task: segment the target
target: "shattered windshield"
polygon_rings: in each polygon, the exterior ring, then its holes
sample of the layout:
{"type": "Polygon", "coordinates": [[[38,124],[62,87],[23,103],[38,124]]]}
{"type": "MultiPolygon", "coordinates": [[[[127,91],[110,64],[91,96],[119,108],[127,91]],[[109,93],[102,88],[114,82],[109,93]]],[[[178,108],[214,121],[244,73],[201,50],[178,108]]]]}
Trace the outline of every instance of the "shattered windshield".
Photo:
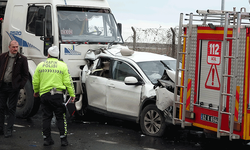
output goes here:
{"type": "Polygon", "coordinates": [[[112,14],[108,13],[89,12],[79,11],[64,11],[58,10],[58,21],[61,38],[62,41],[86,42],[100,42],[107,43],[111,42],[116,43],[123,43],[123,40],[120,34],[118,29],[117,24],[112,14]]]}
{"type": "Polygon", "coordinates": [[[176,60],[162,60],[160,61],[153,61],[139,62],[137,63],[149,79],[153,84],[156,84],[158,79],[161,79],[162,75],[163,76],[165,68],[166,69],[174,71],[176,70],[176,60]]]}

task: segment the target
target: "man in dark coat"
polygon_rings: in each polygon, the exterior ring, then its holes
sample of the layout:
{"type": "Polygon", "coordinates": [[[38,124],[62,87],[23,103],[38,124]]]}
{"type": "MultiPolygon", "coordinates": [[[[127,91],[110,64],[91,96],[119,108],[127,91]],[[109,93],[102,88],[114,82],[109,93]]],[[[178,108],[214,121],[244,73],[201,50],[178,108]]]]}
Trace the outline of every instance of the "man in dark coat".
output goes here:
{"type": "Polygon", "coordinates": [[[4,133],[5,110],[7,109],[9,114],[8,113],[9,116],[7,120],[7,123],[5,135],[6,138],[12,136],[13,125],[14,123],[17,103],[20,89],[24,88],[29,76],[27,58],[18,52],[18,49],[19,45],[17,41],[13,40],[9,43],[9,52],[4,53],[0,55],[0,135],[3,135],[4,133]]]}

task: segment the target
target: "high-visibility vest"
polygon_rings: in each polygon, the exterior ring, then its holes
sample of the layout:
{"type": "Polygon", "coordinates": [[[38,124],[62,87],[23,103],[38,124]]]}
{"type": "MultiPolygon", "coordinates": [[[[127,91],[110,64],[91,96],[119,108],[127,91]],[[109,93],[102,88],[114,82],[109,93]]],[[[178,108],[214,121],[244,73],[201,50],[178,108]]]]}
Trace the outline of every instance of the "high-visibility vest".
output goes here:
{"type": "Polygon", "coordinates": [[[33,76],[33,82],[32,80],[33,86],[33,88],[35,93],[39,92],[40,96],[48,92],[52,89],[55,88],[59,91],[61,91],[67,89],[69,94],[71,97],[75,97],[75,92],[71,76],[70,75],[68,69],[67,64],[55,58],[48,58],[45,62],[41,62],[37,67],[33,76]]]}

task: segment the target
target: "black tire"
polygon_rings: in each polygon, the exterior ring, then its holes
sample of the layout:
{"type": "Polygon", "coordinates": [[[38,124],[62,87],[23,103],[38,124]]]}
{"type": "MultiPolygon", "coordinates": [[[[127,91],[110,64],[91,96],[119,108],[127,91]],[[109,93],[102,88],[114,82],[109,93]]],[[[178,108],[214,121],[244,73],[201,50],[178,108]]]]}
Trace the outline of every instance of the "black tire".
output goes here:
{"type": "Polygon", "coordinates": [[[165,132],[166,124],[163,112],[158,109],[156,105],[152,104],[148,104],[142,111],[140,117],[140,125],[142,132],[146,135],[158,137],[163,136],[164,132],[165,132]]]}
{"type": "Polygon", "coordinates": [[[30,80],[28,80],[24,88],[20,90],[19,98],[17,104],[16,113],[16,117],[25,119],[33,116],[38,112],[40,105],[40,98],[35,98],[34,100],[33,92],[33,88],[30,80]]]}

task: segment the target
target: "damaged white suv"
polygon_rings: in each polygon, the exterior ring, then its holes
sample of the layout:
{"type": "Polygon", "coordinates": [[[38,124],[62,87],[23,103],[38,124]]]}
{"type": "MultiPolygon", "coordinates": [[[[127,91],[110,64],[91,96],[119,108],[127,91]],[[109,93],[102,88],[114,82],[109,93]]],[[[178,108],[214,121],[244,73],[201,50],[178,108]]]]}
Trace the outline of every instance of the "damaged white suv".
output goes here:
{"type": "Polygon", "coordinates": [[[173,89],[172,85],[167,91],[168,98],[166,100],[167,106],[164,106],[164,98],[161,103],[157,102],[156,89],[155,89],[159,83],[158,79],[163,79],[173,84],[174,77],[176,66],[176,60],[170,57],[162,55],[145,52],[139,52],[130,50],[126,47],[117,46],[113,45],[112,49],[104,50],[105,49],[97,50],[90,50],[84,59],[88,61],[83,70],[82,77],[83,86],[86,93],[82,103],[84,108],[90,109],[106,115],[135,121],[140,124],[141,129],[144,134],[152,136],[162,136],[166,127],[166,113],[164,113],[167,107],[170,106],[173,99],[173,89]]]}

